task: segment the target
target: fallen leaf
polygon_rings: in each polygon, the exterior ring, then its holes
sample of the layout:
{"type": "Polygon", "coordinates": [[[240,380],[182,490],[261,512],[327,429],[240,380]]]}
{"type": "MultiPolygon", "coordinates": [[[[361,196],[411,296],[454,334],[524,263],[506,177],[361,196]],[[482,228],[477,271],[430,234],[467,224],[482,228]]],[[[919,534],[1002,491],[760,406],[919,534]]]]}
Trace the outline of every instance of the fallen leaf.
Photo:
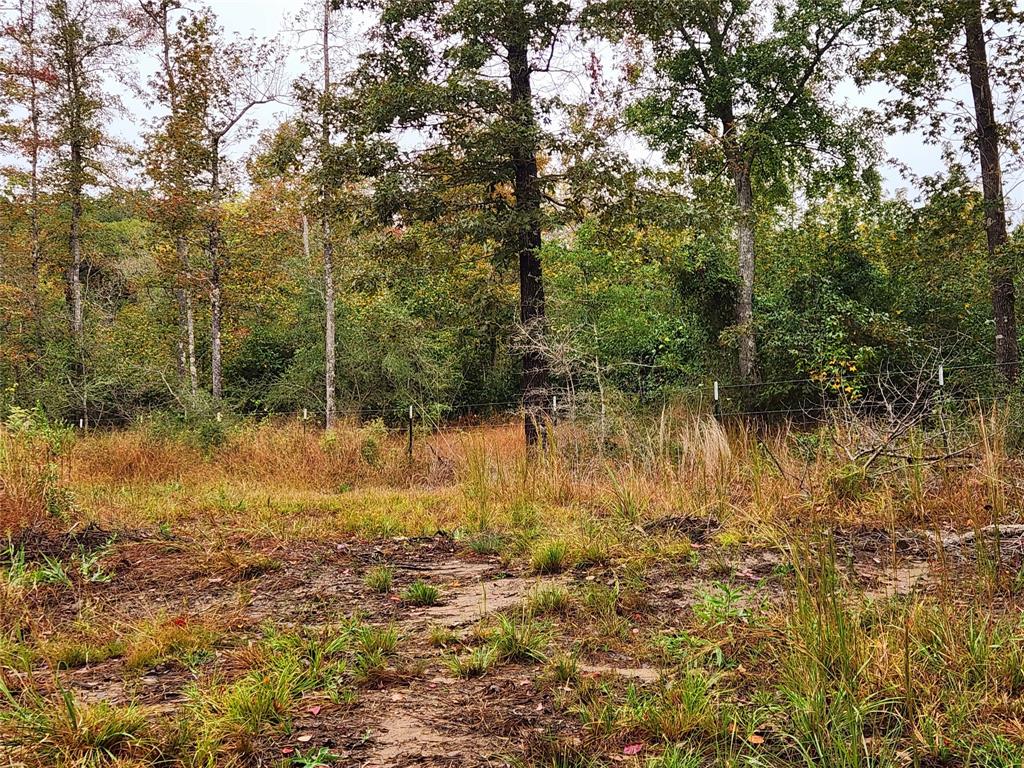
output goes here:
{"type": "Polygon", "coordinates": [[[320,705],[315,705],[308,708],[307,712],[312,715],[315,716],[321,712],[322,708],[320,705]]]}
{"type": "Polygon", "coordinates": [[[748,739],[749,743],[756,745],[764,744],[764,738],[758,734],[754,733],[749,736],[748,739]]]}
{"type": "Polygon", "coordinates": [[[305,735],[298,736],[296,740],[301,743],[306,743],[312,740],[312,734],[303,734],[305,735]]]}
{"type": "Polygon", "coordinates": [[[285,747],[281,749],[281,754],[285,755],[289,755],[293,754],[295,750],[293,748],[289,747],[285,747]]]}
{"type": "Polygon", "coordinates": [[[635,744],[626,745],[623,749],[623,754],[628,755],[637,755],[643,750],[644,746],[642,743],[633,743],[635,744]]]}

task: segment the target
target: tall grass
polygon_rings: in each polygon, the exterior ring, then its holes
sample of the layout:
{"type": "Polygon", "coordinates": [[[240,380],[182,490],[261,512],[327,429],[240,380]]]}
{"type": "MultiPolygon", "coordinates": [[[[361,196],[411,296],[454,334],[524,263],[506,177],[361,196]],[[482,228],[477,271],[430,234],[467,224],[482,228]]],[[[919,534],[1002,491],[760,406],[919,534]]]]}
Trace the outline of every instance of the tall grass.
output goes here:
{"type": "Polygon", "coordinates": [[[0,425],[0,536],[7,539],[20,536],[27,531],[51,527],[70,512],[73,504],[70,493],[62,481],[62,453],[65,436],[56,432],[52,433],[29,426],[11,428],[0,425]]]}
{"type": "MultiPolygon", "coordinates": [[[[716,518],[743,538],[770,538],[773,524],[808,520],[821,512],[825,523],[969,528],[1008,519],[1024,497],[1022,490],[1005,480],[1021,463],[1006,452],[1001,412],[962,426],[959,446],[978,461],[956,465],[912,459],[943,451],[949,436],[938,437],[923,426],[909,432],[890,448],[894,458],[879,459],[870,468],[847,458],[843,446],[880,430],[830,426],[814,429],[785,423],[771,426],[717,419],[681,409],[666,409],[651,418],[621,419],[622,431],[598,447],[588,423],[563,422],[553,428],[547,451],[528,459],[518,425],[487,425],[420,436],[412,462],[406,455],[404,437],[347,424],[326,435],[296,422],[241,424],[226,428],[222,442],[204,451],[182,438],[143,428],[87,436],[75,442],[64,479],[93,496],[93,507],[160,504],[172,515],[180,488],[231,518],[231,505],[217,504],[218,493],[236,505],[262,499],[269,513],[316,506],[322,499],[341,500],[353,490],[394,489],[440,499],[468,534],[514,529],[527,530],[540,519],[557,533],[568,533],[599,512],[633,526],[667,516],[716,518]]],[[[0,465],[7,477],[3,499],[8,515],[29,518],[42,508],[38,480],[49,466],[6,435],[0,465]]],[[[410,516],[403,511],[401,520],[368,522],[370,534],[402,533],[410,516]]],[[[423,527],[450,525],[453,519],[432,519],[428,508],[423,527]]]]}

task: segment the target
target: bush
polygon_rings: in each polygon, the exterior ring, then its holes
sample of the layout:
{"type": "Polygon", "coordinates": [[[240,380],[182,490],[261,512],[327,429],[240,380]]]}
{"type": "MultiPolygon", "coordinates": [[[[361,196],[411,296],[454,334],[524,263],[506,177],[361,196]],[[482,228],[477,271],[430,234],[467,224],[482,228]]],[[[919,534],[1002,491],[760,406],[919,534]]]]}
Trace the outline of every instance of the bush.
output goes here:
{"type": "Polygon", "coordinates": [[[378,418],[365,424],[359,431],[360,442],[359,447],[361,457],[370,467],[378,467],[381,457],[381,446],[387,436],[387,429],[382,420],[378,418]]]}

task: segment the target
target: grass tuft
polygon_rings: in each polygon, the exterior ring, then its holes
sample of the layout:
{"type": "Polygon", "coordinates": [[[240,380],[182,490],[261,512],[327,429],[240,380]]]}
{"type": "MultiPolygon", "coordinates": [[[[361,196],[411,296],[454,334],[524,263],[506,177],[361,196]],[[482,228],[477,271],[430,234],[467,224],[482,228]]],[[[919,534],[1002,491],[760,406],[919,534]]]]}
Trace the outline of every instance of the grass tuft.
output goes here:
{"type": "Polygon", "coordinates": [[[403,600],[414,606],[432,606],[438,604],[440,597],[440,593],[437,588],[420,580],[418,580],[408,586],[402,593],[403,600]]]}
{"type": "Polygon", "coordinates": [[[568,549],[564,542],[558,541],[550,541],[542,543],[535,548],[531,555],[531,567],[534,573],[542,575],[558,574],[564,571],[568,565],[568,549]]]}
{"type": "Polygon", "coordinates": [[[390,592],[393,583],[394,571],[391,567],[382,565],[371,568],[363,577],[363,582],[369,589],[382,594],[390,592]]]}

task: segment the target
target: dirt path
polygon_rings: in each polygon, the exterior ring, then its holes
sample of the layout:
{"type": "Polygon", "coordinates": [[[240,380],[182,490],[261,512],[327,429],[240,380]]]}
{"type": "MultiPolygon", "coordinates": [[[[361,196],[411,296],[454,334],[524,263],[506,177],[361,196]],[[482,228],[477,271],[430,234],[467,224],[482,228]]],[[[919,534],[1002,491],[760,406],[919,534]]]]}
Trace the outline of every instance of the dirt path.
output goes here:
{"type": "MultiPolygon", "coordinates": [[[[52,618],[51,632],[66,631],[84,611],[127,626],[144,619],[207,621],[223,630],[210,659],[190,668],[174,660],[131,672],[120,656],[59,672],[61,681],[85,702],[138,703],[158,717],[171,718],[181,711],[190,685],[207,676],[244,674],[244,652],[268,624],[288,630],[336,626],[353,615],[374,626],[395,625],[399,636],[397,651],[384,674],[347,696],[330,700],[324,692],[303,697],[288,714],[292,728],[261,733],[252,755],[256,766],[280,766],[285,756],[325,749],[338,756],[338,764],[373,768],[501,766],[526,753],[530,745],[577,734],[579,728],[556,702],[557,692],[543,682],[544,668],[536,664],[501,664],[476,679],[455,678],[449,657],[469,654],[478,622],[498,613],[516,613],[535,590],[561,585],[571,592],[578,609],[590,589],[619,590],[622,574],[610,565],[597,565],[559,576],[536,577],[459,546],[450,536],[441,535],[416,539],[326,542],[233,541],[218,549],[196,541],[124,540],[105,563],[113,578],[73,592],[52,589],[52,600],[36,607],[52,618]],[[414,608],[401,598],[402,591],[415,581],[426,581],[441,592],[438,605],[414,608]],[[393,568],[394,582],[389,592],[377,593],[363,582],[367,572],[383,564],[393,568]],[[436,642],[444,632],[458,640],[436,642]]],[[[612,608],[618,641],[600,635],[598,612],[577,627],[572,619],[557,619],[551,653],[573,654],[580,675],[617,685],[653,686],[661,684],[663,660],[651,653],[651,638],[685,629],[696,605],[729,599],[730,610],[753,610],[764,601],[780,600],[791,580],[784,552],[771,548],[715,549],[712,545],[693,544],[699,558],[658,561],[645,570],[642,584],[612,608]]],[[[837,536],[837,563],[854,588],[875,599],[934,589],[941,569],[932,540],[911,531],[894,540],[888,533],[868,530],[837,536]]],[[[53,687],[53,673],[41,666],[36,684],[53,687]]]]}

